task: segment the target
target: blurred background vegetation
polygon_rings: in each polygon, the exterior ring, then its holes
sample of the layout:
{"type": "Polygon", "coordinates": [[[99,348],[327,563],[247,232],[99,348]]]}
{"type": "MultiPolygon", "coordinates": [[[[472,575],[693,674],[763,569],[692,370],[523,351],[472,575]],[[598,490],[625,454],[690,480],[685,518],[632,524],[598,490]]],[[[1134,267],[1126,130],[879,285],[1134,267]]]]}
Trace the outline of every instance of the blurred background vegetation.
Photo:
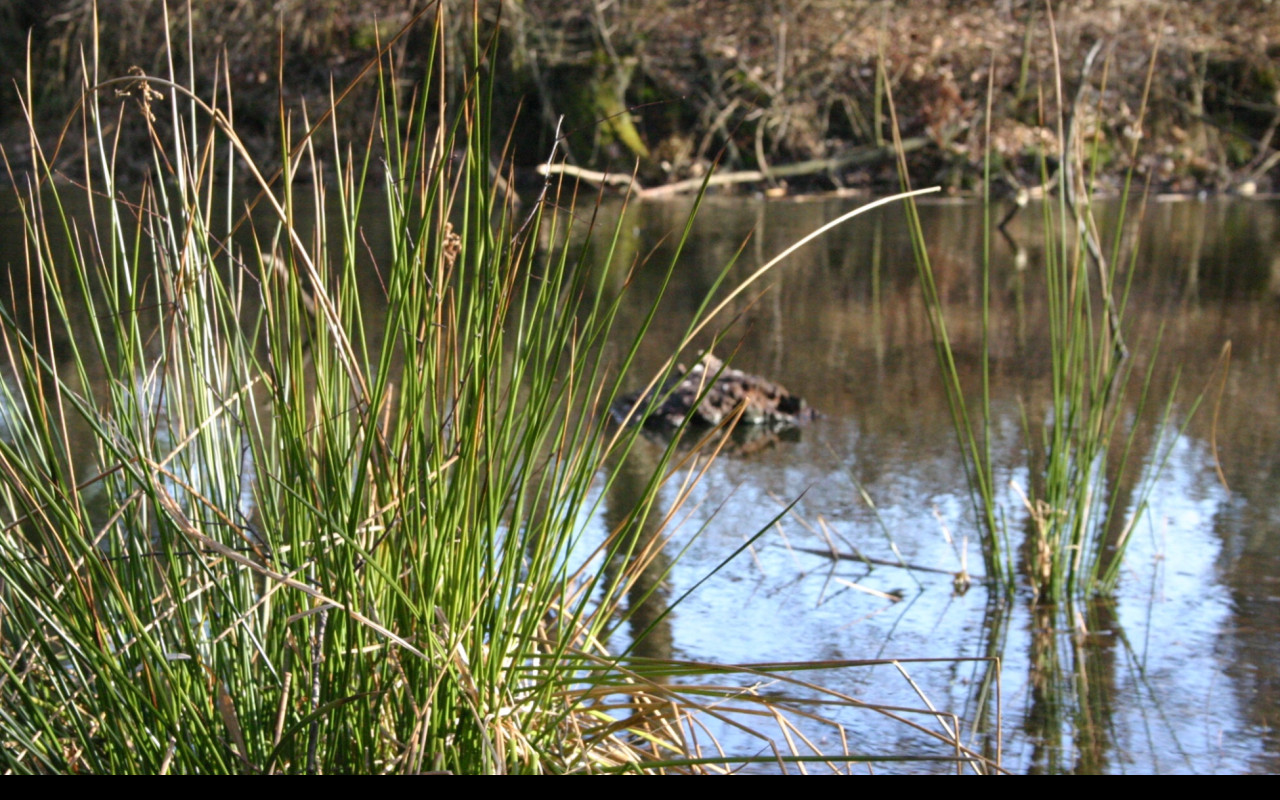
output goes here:
{"type": "MultiPolygon", "coordinates": [[[[637,164],[646,185],[699,176],[719,157],[722,169],[760,169],[782,191],[788,187],[769,171],[784,165],[810,165],[787,178],[796,189],[897,185],[892,160],[878,156],[890,135],[886,84],[896,106],[903,136],[924,141],[910,156],[914,180],[963,191],[980,185],[988,84],[993,87],[993,148],[997,172],[1013,187],[1039,184],[1038,154],[1057,158],[1060,137],[1047,107],[1055,79],[1049,11],[1043,0],[1000,0],[979,4],[939,0],[773,0],[755,3],[712,0],[444,0],[448,35],[461,45],[475,33],[491,45],[488,68],[499,73],[493,111],[497,143],[510,131],[510,157],[525,173],[548,157],[558,124],[571,165],[628,172],[637,164]]],[[[1077,99],[1073,114],[1083,141],[1097,141],[1095,166],[1105,178],[1126,170],[1144,87],[1158,41],[1150,104],[1138,152],[1138,177],[1165,191],[1272,191],[1280,174],[1275,135],[1280,119],[1280,6],[1269,0],[1217,0],[1189,3],[1148,0],[1089,0],[1055,4],[1053,21],[1062,58],[1065,96],[1077,99]]],[[[331,85],[342,91],[383,44],[420,11],[434,12],[436,3],[417,0],[282,0],[268,5],[241,0],[198,0],[168,3],[169,35],[180,43],[193,26],[196,80],[210,90],[215,68],[228,77],[236,102],[236,126],[264,166],[280,163],[277,119],[283,106],[297,131],[327,108],[331,85]]],[[[39,129],[58,131],[86,84],[80,53],[95,24],[93,0],[0,0],[0,140],[14,169],[31,161],[15,85],[31,79],[39,129]]],[[[104,79],[126,75],[132,66],[165,76],[165,3],[160,0],[98,0],[104,79]]],[[[392,45],[399,71],[390,90],[410,99],[431,55],[428,24],[420,24],[392,45]]],[[[367,141],[376,81],[365,81],[345,103],[341,116],[346,141],[367,141]]],[[[63,147],[56,168],[74,179],[76,147],[63,147]]],[[[456,92],[464,65],[448,65],[456,92]]],[[[124,148],[146,131],[122,131],[124,148]]]]}

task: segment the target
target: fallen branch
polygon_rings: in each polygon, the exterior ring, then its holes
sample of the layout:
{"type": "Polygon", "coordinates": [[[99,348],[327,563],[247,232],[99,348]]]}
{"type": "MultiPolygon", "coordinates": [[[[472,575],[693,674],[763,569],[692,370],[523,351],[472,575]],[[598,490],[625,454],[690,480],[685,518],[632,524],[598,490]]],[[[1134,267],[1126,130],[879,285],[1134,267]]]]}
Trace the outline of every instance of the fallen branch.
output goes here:
{"type": "Polygon", "coordinates": [[[970,581],[978,583],[986,583],[986,579],[982,576],[969,575],[963,570],[950,570],[887,559],[882,559],[865,556],[861,554],[852,554],[830,549],[795,547],[796,551],[829,558],[835,560],[843,560],[856,561],[869,565],[895,567],[909,570],[951,576],[954,580],[963,577],[970,581]]]}
{"type": "MultiPolygon", "coordinates": [[[[767,171],[749,170],[714,174],[707,178],[694,178],[654,187],[645,187],[629,173],[612,173],[589,170],[567,164],[541,164],[536,169],[540,175],[562,174],[600,186],[613,186],[629,188],[640,198],[652,199],[699,191],[704,185],[710,187],[762,182],[775,179],[835,172],[855,166],[893,157],[894,152],[892,147],[872,147],[858,149],[836,157],[806,161],[772,168],[767,171]]],[[[918,137],[903,142],[904,153],[919,150],[930,142],[928,138],[918,137]]]]}

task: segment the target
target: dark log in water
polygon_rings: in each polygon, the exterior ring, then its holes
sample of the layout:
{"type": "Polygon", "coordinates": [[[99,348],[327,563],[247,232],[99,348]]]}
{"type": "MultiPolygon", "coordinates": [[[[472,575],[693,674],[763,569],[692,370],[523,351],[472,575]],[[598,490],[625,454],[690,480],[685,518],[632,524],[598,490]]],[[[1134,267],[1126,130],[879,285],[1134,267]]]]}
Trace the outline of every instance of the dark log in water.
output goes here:
{"type": "Polygon", "coordinates": [[[678,366],[678,374],[655,395],[661,400],[651,408],[655,394],[640,393],[624,397],[614,406],[614,414],[619,420],[643,418],[646,427],[677,428],[688,420],[691,425],[711,427],[718,425],[741,410],[741,424],[779,429],[790,428],[813,419],[816,413],[804,400],[784,387],[767,379],[727,367],[714,355],[706,352],[691,369],[678,366]]]}

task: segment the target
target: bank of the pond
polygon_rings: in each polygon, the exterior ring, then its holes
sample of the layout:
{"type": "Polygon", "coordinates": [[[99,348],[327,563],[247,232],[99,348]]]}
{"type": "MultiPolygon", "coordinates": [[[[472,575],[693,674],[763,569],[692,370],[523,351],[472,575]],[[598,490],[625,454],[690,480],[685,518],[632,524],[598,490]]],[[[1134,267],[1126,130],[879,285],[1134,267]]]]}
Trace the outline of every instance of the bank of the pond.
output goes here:
{"type": "MultiPolygon", "coordinates": [[[[1041,182],[1040,155],[1056,161],[1067,133],[1053,123],[1058,86],[1102,186],[1117,185],[1135,160],[1138,180],[1160,191],[1247,193],[1274,190],[1280,161],[1274,138],[1280,118],[1280,17],[1270,3],[1230,0],[1196,3],[1063,2],[1052,9],[1038,1],[974,4],[961,8],[944,0],[891,4],[863,0],[745,5],[727,0],[608,5],[591,11],[557,0],[477,3],[450,2],[446,27],[454,41],[468,42],[473,19],[495,36],[493,130],[512,131],[508,154],[532,181],[556,142],[576,168],[629,175],[636,169],[646,188],[702,177],[711,167],[751,177],[739,189],[783,194],[797,191],[897,187],[898,177],[891,154],[890,98],[904,139],[919,143],[907,156],[914,182],[964,193],[981,185],[984,152],[991,147],[997,184],[1011,194],[1041,182]],[[984,126],[990,86],[991,137],[984,126]]],[[[331,82],[340,91],[360,74],[381,44],[398,59],[394,81],[361,83],[338,110],[339,127],[346,141],[367,141],[368,109],[375,96],[408,104],[432,57],[429,17],[435,9],[385,0],[332,3],[332,13],[314,14],[303,0],[265,6],[199,4],[169,20],[178,36],[191,27],[195,64],[222,62],[237,104],[238,131],[259,165],[275,167],[282,162],[273,119],[327,107],[331,82]],[[399,28],[425,9],[427,17],[396,39],[399,28]]],[[[16,9],[0,33],[0,76],[5,86],[36,82],[36,119],[44,130],[57,130],[83,86],[128,74],[135,65],[153,75],[167,75],[161,4],[122,2],[103,5],[95,21],[89,0],[60,0],[16,9]],[[85,76],[75,54],[97,24],[104,42],[98,74],[85,76]]],[[[23,110],[9,95],[0,105],[0,138],[10,164],[22,171],[31,161],[23,110]]],[[[145,173],[145,125],[120,130],[122,161],[145,173]]],[[[81,173],[74,126],[53,166],[68,177],[81,173]]],[[[460,85],[452,73],[432,90],[460,85]]]]}

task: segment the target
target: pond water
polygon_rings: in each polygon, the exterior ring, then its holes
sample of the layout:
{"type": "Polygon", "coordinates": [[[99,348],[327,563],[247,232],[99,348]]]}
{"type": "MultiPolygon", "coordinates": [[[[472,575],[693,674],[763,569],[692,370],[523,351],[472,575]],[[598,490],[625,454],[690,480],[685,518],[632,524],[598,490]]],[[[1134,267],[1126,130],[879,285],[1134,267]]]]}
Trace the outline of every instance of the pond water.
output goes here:
{"type": "MultiPolygon", "coordinates": [[[[1105,501],[1131,514],[1146,487],[1150,509],[1135,528],[1115,599],[1056,608],[1037,603],[1023,575],[1013,596],[980,584],[958,593],[949,571],[983,572],[977,528],[900,207],[865,215],[798,252],[727,313],[721,353],[737,348],[733,366],[777,380],[821,410],[823,417],[792,434],[736,446],[714,462],[676,516],[683,525],[667,551],[688,547],[657,592],[659,605],[682,596],[780,514],[779,523],[690,594],[635,647],[644,654],[721,663],[937,658],[940,662],[834,668],[811,678],[861,701],[954,712],[974,749],[995,755],[1013,772],[1274,772],[1280,769],[1280,307],[1280,204],[1266,201],[1155,201],[1126,225],[1125,244],[1139,247],[1125,324],[1139,377],[1154,357],[1153,397],[1173,397],[1171,429],[1162,434],[1140,420],[1133,448],[1144,469],[1104,486],[1105,501]],[[870,562],[830,559],[830,549],[864,555],[870,562]],[[1180,433],[1197,396],[1207,389],[1205,404],[1180,433]],[[1231,366],[1223,383],[1220,356],[1229,341],[1231,366]],[[883,566],[900,560],[940,572],[883,566]]],[[[1049,347],[1040,210],[1032,205],[992,242],[992,410],[999,497],[1015,549],[1024,535],[1030,462],[1023,416],[1035,426],[1048,410],[1049,347]]],[[[732,275],[739,280],[799,238],[858,204],[834,199],[777,202],[712,199],[703,206],[636,374],[648,376],[668,357],[717,271],[743,247],[732,275]]],[[[964,386],[975,396],[981,384],[982,208],[971,203],[922,205],[922,219],[964,386]]],[[[666,203],[627,208],[615,272],[638,262],[635,309],[654,294],[688,208],[666,203]]],[[[938,743],[882,714],[841,710],[852,748],[866,754],[947,754],[938,743]]],[[[884,762],[874,768],[891,771],[950,770],[953,763],[884,762]]],[[[606,499],[600,532],[612,523],[630,490],[624,485],[606,499]]],[[[768,754],[762,744],[725,730],[738,753],[768,754]]],[[[636,475],[646,475],[661,448],[635,455],[636,475]]],[[[654,616],[640,608],[628,636],[648,628],[654,616]]],[[[1130,420],[1137,410],[1137,385],[1123,401],[1130,420]]],[[[815,725],[815,738],[836,734],[815,725]]]]}
{"type": "MultiPolygon", "coordinates": [[[[644,655],[719,663],[832,662],[804,677],[859,701],[903,708],[901,715],[930,730],[942,725],[925,707],[953,714],[965,741],[1012,772],[1280,772],[1280,244],[1280,204],[1272,200],[1153,202],[1126,221],[1126,245],[1137,245],[1125,332],[1140,377],[1153,357],[1152,397],[1173,397],[1171,431],[1138,420],[1132,478],[1103,487],[1122,523],[1147,490],[1150,509],[1135,529],[1115,600],[1057,608],[1037,603],[1021,573],[1011,596],[978,582],[959,592],[952,572],[984,573],[965,470],[948,411],[901,206],[866,214],[801,250],[725,311],[720,356],[735,350],[733,366],[776,380],[805,398],[822,416],[794,432],[732,444],[709,468],[675,515],[680,524],[630,616],[609,645],[644,655]],[[1205,404],[1183,429],[1197,395],[1207,390],[1205,404]],[[850,665],[868,659],[902,659],[899,664],[850,665]],[[1230,341],[1230,365],[1222,380],[1221,354],[1230,341]],[[831,559],[832,549],[867,561],[831,559]],[[672,614],[654,613],[683,596],[672,614]]],[[[1024,426],[1042,427],[1048,405],[1048,329],[1039,210],[1032,205],[992,242],[992,448],[1007,527],[1017,553],[1028,521],[1023,499],[1034,471],[1024,426]]],[[[859,204],[853,200],[773,201],[711,198],[700,211],[633,377],[637,390],[669,356],[722,266],[736,258],[730,285],[806,234],[859,204]]],[[[974,204],[922,204],[921,215],[964,386],[973,396],[980,388],[983,210],[974,204]]],[[[690,208],[675,202],[603,208],[603,231],[619,220],[621,234],[611,263],[603,264],[607,238],[589,247],[616,291],[636,264],[622,326],[634,328],[655,294],[690,208]]],[[[946,746],[900,720],[851,706],[823,709],[841,722],[851,750],[883,758],[866,769],[893,771],[954,771],[946,746]]],[[[662,445],[644,440],[587,524],[597,542],[629,509],[628,499],[657,463],[662,445]]],[[[738,755],[769,755],[760,742],[726,727],[714,733],[738,755]]],[[[803,733],[835,750],[841,732],[816,723],[803,733]]],[[[1128,418],[1137,415],[1136,389],[1122,401],[1128,418]]],[[[377,258],[379,232],[373,223],[365,230],[377,258]]]]}

